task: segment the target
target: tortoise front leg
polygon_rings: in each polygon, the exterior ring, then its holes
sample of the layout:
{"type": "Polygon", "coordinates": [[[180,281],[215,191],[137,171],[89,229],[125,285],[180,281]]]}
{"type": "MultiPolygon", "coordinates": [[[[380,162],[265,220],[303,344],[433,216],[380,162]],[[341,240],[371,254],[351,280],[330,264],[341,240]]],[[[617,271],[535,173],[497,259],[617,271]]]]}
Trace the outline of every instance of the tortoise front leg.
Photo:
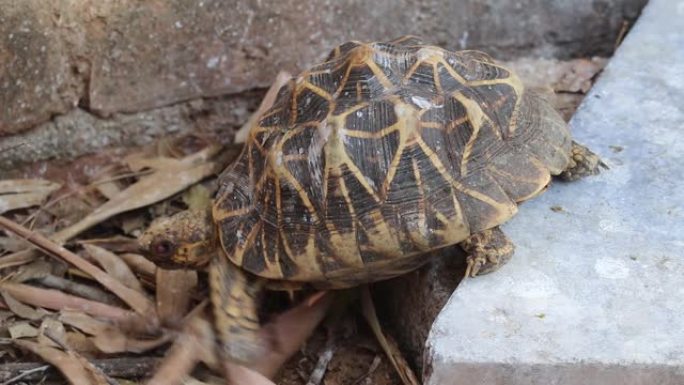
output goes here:
{"type": "Polygon", "coordinates": [[[567,168],[560,174],[561,178],[567,181],[573,181],[583,177],[597,174],[599,171],[599,167],[608,168],[606,164],[601,161],[599,157],[586,147],[574,141],[573,140],[570,156],[570,161],[567,168]]]}
{"type": "Polygon", "coordinates": [[[507,237],[499,227],[494,227],[471,235],[458,245],[468,254],[467,261],[466,277],[474,277],[477,275],[486,274],[496,270],[510,259],[514,252],[514,245],[511,240],[507,237]]]}
{"type": "Polygon", "coordinates": [[[264,342],[259,335],[260,326],[257,312],[258,308],[258,297],[264,285],[264,280],[255,277],[249,276],[223,256],[219,256],[213,260],[209,269],[210,289],[210,297],[213,307],[217,331],[220,341],[221,351],[226,358],[245,364],[251,363],[266,351],[264,342]]]}

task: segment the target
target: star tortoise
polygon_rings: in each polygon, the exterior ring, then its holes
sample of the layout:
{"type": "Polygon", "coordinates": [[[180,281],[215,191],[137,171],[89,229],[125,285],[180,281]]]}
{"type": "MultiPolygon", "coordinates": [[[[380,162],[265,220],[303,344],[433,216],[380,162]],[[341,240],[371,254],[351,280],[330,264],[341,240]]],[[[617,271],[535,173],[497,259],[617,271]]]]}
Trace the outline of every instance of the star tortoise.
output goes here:
{"type": "Polygon", "coordinates": [[[299,74],[280,89],[274,105],[264,113],[252,128],[241,155],[219,176],[220,186],[211,212],[188,211],[155,221],[139,240],[146,255],[161,266],[198,268],[208,264],[212,301],[223,353],[235,360],[248,363],[264,350],[258,336],[257,298],[261,289],[306,284],[319,288],[344,288],[394,277],[415,269],[425,262],[429,251],[458,243],[468,254],[468,276],[492,271],[510,258],[514,247],[498,227],[517,212],[517,204],[543,192],[553,174],[569,180],[596,173],[601,160],[584,147],[572,141],[568,127],[551,105],[534,91],[525,89],[516,74],[480,51],[455,52],[424,44],[412,36],[391,41],[370,43],[348,42],[334,49],[326,61],[299,74]]]}

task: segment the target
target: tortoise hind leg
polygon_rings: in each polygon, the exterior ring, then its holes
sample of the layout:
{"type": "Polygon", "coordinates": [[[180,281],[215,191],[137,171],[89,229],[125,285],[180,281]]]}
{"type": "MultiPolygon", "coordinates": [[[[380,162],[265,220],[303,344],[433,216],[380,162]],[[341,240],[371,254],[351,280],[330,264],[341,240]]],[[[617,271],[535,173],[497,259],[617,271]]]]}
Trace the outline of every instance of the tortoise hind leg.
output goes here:
{"type": "Polygon", "coordinates": [[[567,181],[573,181],[589,175],[596,175],[599,171],[599,167],[608,168],[606,164],[601,161],[599,157],[586,147],[573,141],[570,156],[570,161],[567,168],[560,174],[560,178],[567,181]]]}
{"type": "Polygon", "coordinates": [[[218,256],[212,263],[209,270],[210,285],[211,289],[210,296],[213,307],[217,331],[220,341],[221,351],[226,358],[245,364],[251,363],[266,351],[265,343],[259,334],[260,326],[257,313],[258,307],[257,299],[264,285],[263,280],[249,276],[222,256],[218,256]]]}
{"type": "Polygon", "coordinates": [[[486,274],[494,271],[510,260],[514,252],[514,245],[511,240],[507,237],[499,227],[494,227],[471,235],[465,240],[458,245],[468,254],[467,261],[466,277],[474,277],[477,275],[486,274]]]}

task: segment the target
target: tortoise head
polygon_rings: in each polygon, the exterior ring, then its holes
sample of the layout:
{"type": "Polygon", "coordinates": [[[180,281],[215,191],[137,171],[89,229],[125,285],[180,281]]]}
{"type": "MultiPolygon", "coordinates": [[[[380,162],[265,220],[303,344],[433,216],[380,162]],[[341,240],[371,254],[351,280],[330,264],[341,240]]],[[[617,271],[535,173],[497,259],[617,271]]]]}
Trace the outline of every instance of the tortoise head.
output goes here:
{"type": "Polygon", "coordinates": [[[187,210],[170,217],[165,217],[155,220],[145,232],[140,236],[138,241],[142,253],[149,259],[162,268],[170,269],[191,268],[200,268],[204,266],[215,256],[218,246],[215,227],[212,219],[210,210],[187,210]]]}

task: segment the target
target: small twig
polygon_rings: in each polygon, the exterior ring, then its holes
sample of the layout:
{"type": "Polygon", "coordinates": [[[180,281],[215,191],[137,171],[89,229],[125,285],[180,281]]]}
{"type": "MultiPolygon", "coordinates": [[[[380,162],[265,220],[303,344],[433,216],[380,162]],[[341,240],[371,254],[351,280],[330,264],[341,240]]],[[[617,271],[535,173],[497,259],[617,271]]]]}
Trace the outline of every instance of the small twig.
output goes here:
{"type": "Polygon", "coordinates": [[[381,356],[377,355],[376,355],[373,360],[367,372],[353,383],[352,385],[357,385],[367,379],[376,371],[379,366],[381,362],[381,356]]]}
{"type": "Polygon", "coordinates": [[[320,353],[318,360],[315,366],[307,383],[307,385],[319,385],[321,382],[327,370],[328,365],[332,359],[335,351],[337,349],[336,340],[334,336],[329,336],[324,349],[322,353],[320,353]]]}
{"type": "MultiPolygon", "coordinates": [[[[93,364],[108,376],[118,378],[139,378],[149,375],[160,362],[162,358],[154,357],[123,357],[121,358],[98,359],[92,360],[93,364]]],[[[44,377],[51,378],[55,378],[60,375],[52,366],[37,362],[29,362],[25,363],[12,363],[0,365],[0,381],[4,381],[0,385],[8,385],[20,379],[27,381],[37,381],[44,377]]]]}
{"type": "Polygon", "coordinates": [[[364,316],[368,322],[376,338],[394,367],[401,380],[404,385],[420,385],[420,382],[404,358],[394,340],[384,334],[381,328],[368,286],[366,285],[361,289],[362,293],[362,311],[364,316]]]}
{"type": "MultiPolygon", "coordinates": [[[[11,378],[1,384],[0,385],[8,385],[19,380],[38,372],[43,372],[50,368],[50,365],[43,365],[34,368],[22,371],[22,372],[14,377],[11,378]]],[[[32,378],[28,378],[29,380],[32,378]]]]}

